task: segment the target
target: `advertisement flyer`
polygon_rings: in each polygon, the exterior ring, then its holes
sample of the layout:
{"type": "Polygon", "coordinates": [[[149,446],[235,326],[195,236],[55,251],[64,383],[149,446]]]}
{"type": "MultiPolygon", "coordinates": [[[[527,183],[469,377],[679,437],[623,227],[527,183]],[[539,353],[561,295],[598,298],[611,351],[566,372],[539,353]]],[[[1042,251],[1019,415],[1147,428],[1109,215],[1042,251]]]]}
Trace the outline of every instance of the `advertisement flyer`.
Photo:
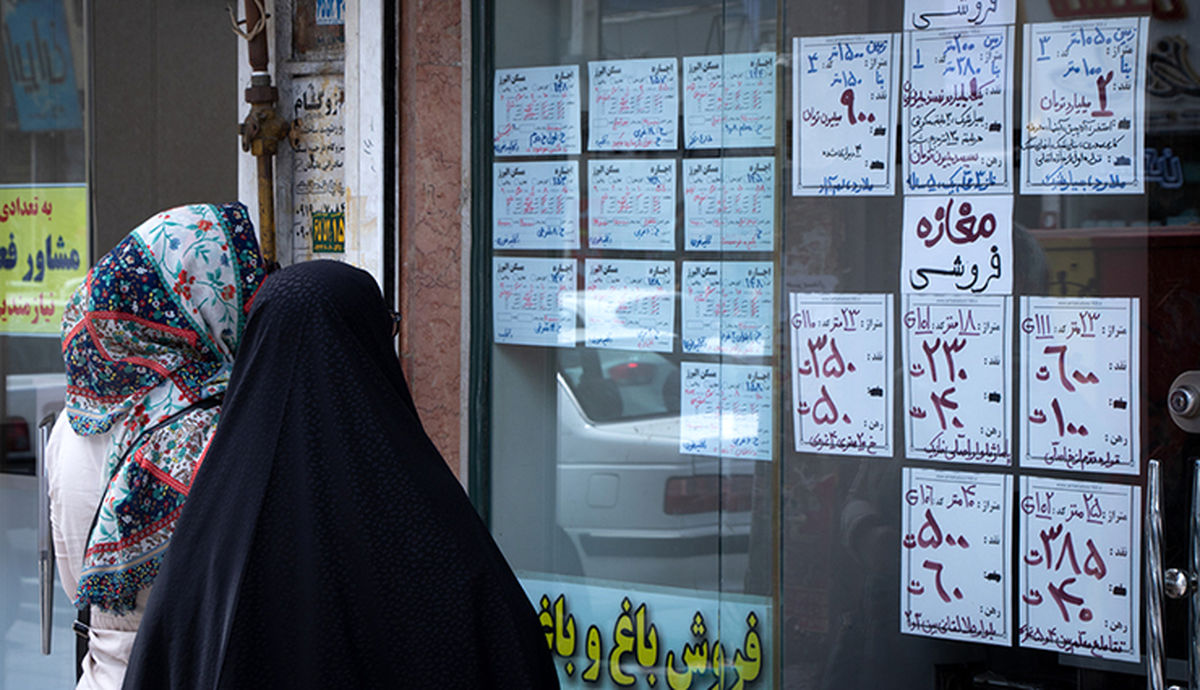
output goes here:
{"type": "Polygon", "coordinates": [[[585,263],[585,334],[587,347],[671,352],[674,344],[675,304],[675,265],[673,261],[615,259],[611,260],[587,259],[585,263]]]}
{"type": "Polygon", "coordinates": [[[1022,297],[1020,318],[1021,406],[1022,466],[1135,475],[1140,472],[1140,450],[1139,337],[1141,332],[1138,298],[1074,298],[1022,297]]]}
{"type": "Polygon", "coordinates": [[[676,245],[675,236],[677,161],[665,160],[592,159],[588,165],[588,248],[674,251],[676,245]]]}
{"type": "Polygon", "coordinates": [[[1145,87],[1148,17],[1129,17],[1115,19],[1026,24],[1025,29],[1023,124],[1021,132],[1021,192],[1025,194],[1141,194],[1145,186],[1144,135],[1145,87]]]}
{"type": "Polygon", "coordinates": [[[906,458],[1005,466],[1012,464],[1012,388],[1011,297],[976,297],[945,295],[904,295],[902,329],[906,458]]]}
{"type": "Polygon", "coordinates": [[[685,149],[696,149],[771,147],[775,139],[776,61],[774,53],[748,53],[683,58],[684,95],[683,99],[685,149]]]}
{"type": "Polygon", "coordinates": [[[904,468],[902,484],[900,564],[901,576],[901,606],[900,629],[902,633],[980,643],[1009,646],[1013,621],[1010,550],[1012,545],[1012,478],[1005,474],[985,474],[904,468]]]}
{"type": "Polygon", "coordinates": [[[747,157],[743,158],[692,158],[684,160],[684,195],[685,249],[695,251],[773,251],[775,239],[775,159],[771,157],[747,157]]]}
{"type": "Polygon", "coordinates": [[[573,259],[506,257],[493,257],[493,335],[495,343],[545,346],[572,347],[576,345],[576,305],[577,291],[576,270],[577,262],[573,259]]]}
{"type": "Polygon", "coordinates": [[[790,306],[793,421],[796,452],[868,456],[891,458],[893,451],[893,294],[841,294],[792,293],[790,306]]]}
{"type": "Polygon", "coordinates": [[[0,280],[3,286],[3,299],[0,303],[0,333],[11,335],[38,335],[57,338],[61,335],[62,312],[67,300],[84,279],[90,267],[88,232],[87,187],[82,185],[47,186],[0,186],[0,280]]]}
{"type": "Polygon", "coordinates": [[[1027,476],[1021,478],[1019,501],[1019,613],[1018,646],[1091,657],[1137,662],[1141,659],[1139,623],[1143,607],[1140,588],[1141,520],[1140,486],[1068,481],[1027,476]]]}
{"type": "Polygon", "coordinates": [[[733,459],[771,460],[773,456],[774,414],[773,404],[774,397],[773,370],[768,366],[694,362],[684,361],[681,368],[680,453],[716,456],[733,459]]]}
{"type": "Polygon", "coordinates": [[[902,151],[904,190],[906,194],[1012,193],[1013,60],[1013,26],[1000,26],[936,31],[908,31],[904,33],[904,78],[901,97],[902,117],[902,151]]]}
{"type": "Polygon", "coordinates": [[[772,600],[768,597],[604,581],[563,575],[518,571],[518,578],[537,612],[564,689],[597,688],[608,690],[630,687],[667,689],[740,688],[747,690],[773,688],[772,600]]]}
{"type": "Polygon", "coordinates": [[[1016,19],[1016,8],[1017,0],[977,0],[973,2],[962,2],[958,0],[905,0],[904,29],[921,31],[933,29],[990,26],[1001,24],[1013,24],[1016,19]]]}
{"type": "Polygon", "coordinates": [[[1003,295],[1012,293],[1013,265],[1012,195],[975,195],[944,197],[905,197],[902,239],[901,293],[1003,295]]]}
{"type": "Polygon", "coordinates": [[[774,302],[774,265],[770,262],[713,262],[684,261],[683,266],[683,294],[681,298],[682,324],[682,347],[684,353],[721,354],[739,356],[769,356],[772,352],[775,323],[774,302]]]}
{"type": "Polygon", "coordinates": [[[496,70],[494,84],[493,150],[496,156],[505,156],[579,154],[581,145],[580,103],[581,99],[579,65],[496,70]]]}
{"type": "Polygon", "coordinates": [[[896,104],[900,56],[899,35],[886,34],[793,38],[793,149],[792,194],[796,196],[874,196],[895,194],[896,104]]]}
{"type": "Polygon", "coordinates": [[[579,249],[579,227],[580,193],[578,161],[562,161],[495,163],[493,167],[493,249],[579,249]]]}
{"type": "Polygon", "coordinates": [[[589,62],[589,151],[646,150],[670,151],[678,148],[679,80],[679,64],[677,58],[666,58],[599,61],[589,62]]]}

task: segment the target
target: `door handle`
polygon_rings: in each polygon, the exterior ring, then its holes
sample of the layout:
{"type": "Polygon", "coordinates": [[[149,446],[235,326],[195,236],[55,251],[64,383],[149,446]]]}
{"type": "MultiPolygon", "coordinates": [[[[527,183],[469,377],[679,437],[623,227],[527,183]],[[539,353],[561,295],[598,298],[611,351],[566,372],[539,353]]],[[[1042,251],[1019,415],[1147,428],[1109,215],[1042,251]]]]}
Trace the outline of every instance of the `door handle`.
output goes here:
{"type": "MultiPolygon", "coordinates": [[[[1164,690],[1162,595],[1175,599],[1188,598],[1189,609],[1188,687],[1194,690],[1200,689],[1200,636],[1195,632],[1200,619],[1200,586],[1197,581],[1200,570],[1200,460],[1194,462],[1191,513],[1189,531],[1190,570],[1173,568],[1162,571],[1162,556],[1161,469],[1159,460],[1150,460],[1148,465],[1147,498],[1144,510],[1144,532],[1146,536],[1145,597],[1147,620],[1146,658],[1147,664],[1147,687],[1151,690],[1164,690]]],[[[1179,690],[1176,685],[1165,690],[1179,690]]]]}
{"type": "Polygon", "coordinates": [[[49,485],[45,464],[45,451],[51,430],[55,421],[55,415],[51,414],[45,417],[38,425],[38,442],[35,460],[36,473],[38,480],[37,548],[38,558],[41,653],[48,656],[51,652],[51,641],[53,625],[54,567],[54,549],[50,523],[49,485]]]}

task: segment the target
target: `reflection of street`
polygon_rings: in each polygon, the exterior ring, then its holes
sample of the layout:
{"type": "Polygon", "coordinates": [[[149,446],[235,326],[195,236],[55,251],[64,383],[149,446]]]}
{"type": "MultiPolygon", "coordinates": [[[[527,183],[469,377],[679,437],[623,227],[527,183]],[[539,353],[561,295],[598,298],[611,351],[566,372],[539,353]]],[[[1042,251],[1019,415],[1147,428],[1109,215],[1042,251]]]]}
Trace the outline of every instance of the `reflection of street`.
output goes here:
{"type": "Polygon", "coordinates": [[[22,690],[26,688],[74,687],[74,637],[69,628],[75,612],[56,579],[55,587],[54,630],[51,658],[41,655],[40,615],[38,603],[35,518],[37,509],[36,482],[34,478],[0,474],[0,584],[5,592],[0,598],[0,690],[22,690]]]}
{"type": "Polygon", "coordinates": [[[975,655],[974,651],[946,653],[963,648],[949,642],[924,640],[899,634],[899,526],[900,466],[870,459],[828,458],[806,455],[784,462],[783,542],[782,657],[784,661],[782,687],[817,688],[934,688],[935,658],[975,655]]]}
{"type": "Polygon", "coordinates": [[[560,353],[557,410],[557,522],[578,555],[582,576],[722,592],[742,592],[748,564],[753,478],[757,461],[684,454],[680,444],[680,363],[659,353],[575,347],[560,353]]]}

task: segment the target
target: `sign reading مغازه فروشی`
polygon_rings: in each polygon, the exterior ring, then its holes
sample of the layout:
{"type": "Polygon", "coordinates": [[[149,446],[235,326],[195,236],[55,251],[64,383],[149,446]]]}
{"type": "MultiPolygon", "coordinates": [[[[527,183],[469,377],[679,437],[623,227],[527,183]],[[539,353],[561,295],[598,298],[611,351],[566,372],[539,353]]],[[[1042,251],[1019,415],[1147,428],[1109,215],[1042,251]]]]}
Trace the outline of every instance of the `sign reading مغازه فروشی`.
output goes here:
{"type": "Polygon", "coordinates": [[[87,189],[85,185],[48,186],[0,186],[0,326],[0,334],[60,336],[63,308],[68,298],[83,281],[90,266],[88,254],[87,189]]]}

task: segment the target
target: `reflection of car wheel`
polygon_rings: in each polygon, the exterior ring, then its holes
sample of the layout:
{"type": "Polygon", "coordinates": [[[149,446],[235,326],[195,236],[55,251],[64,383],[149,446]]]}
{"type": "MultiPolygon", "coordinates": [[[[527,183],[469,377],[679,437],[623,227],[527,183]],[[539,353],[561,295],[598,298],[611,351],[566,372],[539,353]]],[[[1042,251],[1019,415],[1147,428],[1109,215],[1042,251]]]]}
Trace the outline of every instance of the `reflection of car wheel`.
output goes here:
{"type": "Polygon", "coordinates": [[[556,527],[552,557],[552,569],[556,574],[583,576],[582,562],[577,550],[565,531],[560,527],[556,527]]]}

